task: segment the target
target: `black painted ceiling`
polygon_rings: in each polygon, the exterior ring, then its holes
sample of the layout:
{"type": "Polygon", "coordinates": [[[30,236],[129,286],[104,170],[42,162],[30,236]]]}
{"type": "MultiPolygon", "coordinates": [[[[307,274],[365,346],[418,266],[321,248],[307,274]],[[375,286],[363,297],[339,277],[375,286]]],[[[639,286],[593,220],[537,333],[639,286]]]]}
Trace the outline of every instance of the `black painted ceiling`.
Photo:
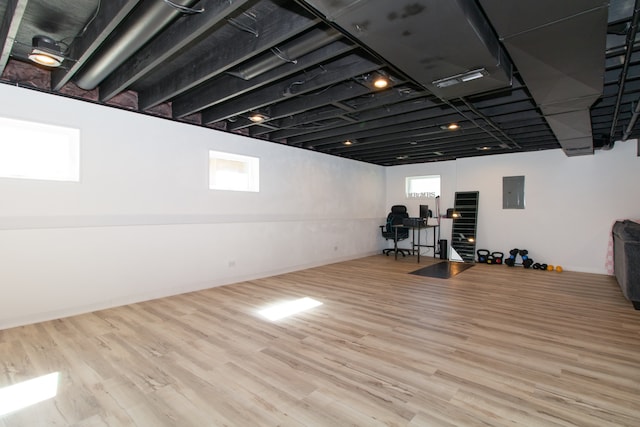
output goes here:
{"type": "Polygon", "coordinates": [[[562,148],[567,155],[590,155],[597,149],[614,147],[613,141],[640,136],[632,114],[640,95],[640,63],[636,46],[637,6],[633,0],[537,0],[506,2],[499,0],[297,0],[0,0],[0,68],[3,83],[16,84],[113,105],[125,95],[133,102],[129,108],[182,121],[380,165],[391,165],[448,160],[464,157],[562,148]],[[60,68],[50,69],[35,65],[28,58],[35,35],[45,35],[56,41],[64,59],[60,68]],[[482,77],[449,87],[436,82],[440,79],[478,69],[482,77]],[[372,82],[379,75],[388,77],[389,87],[377,90],[372,82]],[[263,122],[251,122],[251,114],[262,114],[263,122]],[[451,122],[460,126],[456,131],[446,128],[451,122]],[[47,81],[38,85],[35,76],[47,81]]]}

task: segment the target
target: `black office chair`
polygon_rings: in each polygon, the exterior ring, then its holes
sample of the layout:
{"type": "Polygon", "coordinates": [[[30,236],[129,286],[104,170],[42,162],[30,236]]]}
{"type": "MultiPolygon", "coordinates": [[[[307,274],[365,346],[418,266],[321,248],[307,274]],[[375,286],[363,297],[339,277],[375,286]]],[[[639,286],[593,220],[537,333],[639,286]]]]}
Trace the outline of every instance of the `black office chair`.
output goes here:
{"type": "MultiPolygon", "coordinates": [[[[409,228],[398,228],[397,230],[392,226],[397,225],[402,225],[405,218],[409,218],[406,206],[402,205],[395,205],[391,207],[391,211],[387,217],[386,224],[380,226],[382,236],[387,240],[395,240],[397,231],[397,241],[406,240],[409,236],[409,228]]],[[[394,248],[383,249],[383,253],[387,255],[397,249],[398,252],[405,256],[405,254],[411,255],[412,251],[409,249],[397,248],[397,242],[394,242],[394,248]]]]}

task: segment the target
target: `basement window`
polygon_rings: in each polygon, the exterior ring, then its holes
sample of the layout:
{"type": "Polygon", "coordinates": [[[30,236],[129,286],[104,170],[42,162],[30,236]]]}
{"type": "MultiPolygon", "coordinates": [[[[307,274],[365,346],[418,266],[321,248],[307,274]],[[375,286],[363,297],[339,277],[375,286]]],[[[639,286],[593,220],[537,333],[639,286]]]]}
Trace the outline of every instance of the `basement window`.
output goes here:
{"type": "Polygon", "coordinates": [[[209,189],[222,190],[252,192],[259,192],[259,158],[235,154],[216,151],[209,151],[209,189]]]}
{"type": "Polygon", "coordinates": [[[435,198],[440,196],[440,182],[441,178],[440,175],[430,175],[428,176],[420,176],[406,177],[405,182],[406,198],[435,198]]]}
{"type": "Polygon", "coordinates": [[[80,130],[76,129],[5,118],[0,117],[0,177],[9,178],[79,182],[79,152],[80,130]]]}

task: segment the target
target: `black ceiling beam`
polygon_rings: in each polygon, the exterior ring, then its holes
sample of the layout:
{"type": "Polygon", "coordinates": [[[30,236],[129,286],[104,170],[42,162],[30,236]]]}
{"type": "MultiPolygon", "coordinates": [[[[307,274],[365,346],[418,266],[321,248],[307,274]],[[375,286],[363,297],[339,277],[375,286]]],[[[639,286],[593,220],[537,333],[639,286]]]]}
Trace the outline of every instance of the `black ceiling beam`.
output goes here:
{"type": "MultiPolygon", "coordinates": [[[[363,154],[355,154],[342,153],[341,156],[358,158],[363,161],[372,162],[379,164],[391,162],[396,163],[405,160],[410,162],[414,162],[418,159],[426,159],[441,160],[444,158],[454,158],[494,154],[498,152],[513,152],[512,150],[506,149],[496,146],[489,150],[481,150],[477,148],[489,145],[476,142],[471,142],[467,144],[453,145],[449,143],[440,145],[426,146],[419,148],[412,146],[406,147],[406,150],[381,152],[371,152],[363,154]]],[[[335,155],[341,153],[331,153],[335,155]]]]}
{"type": "Polygon", "coordinates": [[[201,0],[199,6],[204,12],[186,16],[172,24],[132,57],[125,62],[112,73],[100,85],[100,101],[107,101],[126,89],[138,80],[196,42],[213,29],[224,19],[246,4],[250,0],[236,0],[232,2],[225,0],[201,0]]]}
{"type": "MultiPolygon", "coordinates": [[[[391,113],[389,107],[394,104],[398,104],[412,98],[417,98],[425,93],[424,92],[410,91],[407,95],[402,92],[403,87],[396,87],[391,90],[380,92],[371,93],[367,98],[366,102],[354,105],[354,102],[342,101],[347,105],[356,110],[346,116],[355,121],[366,120],[360,115],[367,110],[372,110],[384,106],[385,108],[379,117],[386,116],[398,113],[391,113]]],[[[303,125],[319,121],[327,120],[333,118],[342,117],[344,113],[333,109],[329,111],[325,110],[320,111],[316,109],[282,119],[279,123],[279,127],[284,129],[269,135],[270,138],[279,140],[301,135],[318,130],[318,128],[305,128],[303,125]]]]}
{"type": "Polygon", "coordinates": [[[490,117],[494,117],[520,111],[534,110],[538,106],[531,100],[527,100],[523,101],[519,101],[508,104],[498,106],[490,107],[486,107],[479,109],[483,115],[490,117]]]}
{"type": "Polygon", "coordinates": [[[88,26],[84,34],[74,40],[70,45],[68,56],[74,59],[68,62],[73,65],[67,67],[65,61],[65,67],[61,67],[54,69],[51,73],[51,89],[58,92],[64,85],[70,81],[73,77],[99,48],[99,47],[138,4],[141,0],[114,0],[112,1],[105,1],[101,3],[98,13],[88,26]]]}
{"type": "Polygon", "coordinates": [[[378,68],[378,64],[357,54],[351,54],[315,68],[305,73],[299,74],[276,84],[256,90],[221,104],[216,105],[202,112],[202,122],[208,124],[216,122],[287,99],[310,92],[335,84],[348,78],[378,68]]]}
{"type": "MultiPolygon", "coordinates": [[[[333,105],[328,105],[313,109],[312,109],[300,114],[278,120],[275,123],[280,129],[286,128],[285,123],[290,122],[295,119],[304,118],[300,123],[300,125],[305,124],[311,127],[315,127],[316,131],[325,125],[318,122],[326,121],[337,118],[343,118],[344,111],[339,110],[337,106],[333,105]]],[[[277,140],[282,139],[274,135],[288,131],[285,129],[284,130],[272,133],[270,133],[269,138],[277,140]]],[[[260,131],[252,132],[252,135],[260,135],[260,131]]]]}
{"type": "MultiPolygon", "coordinates": [[[[320,89],[317,93],[310,93],[300,94],[291,99],[280,102],[271,107],[270,113],[273,119],[282,118],[303,113],[309,109],[313,109],[329,105],[333,105],[338,102],[364,95],[375,91],[376,89],[359,83],[353,80],[347,80],[347,81],[331,86],[320,89]]],[[[371,62],[368,66],[363,63],[356,68],[351,69],[351,72],[342,71],[343,78],[369,72],[380,68],[379,64],[371,62]]]]}
{"type": "MultiPolygon", "coordinates": [[[[415,93],[416,98],[407,100],[406,96],[403,102],[389,103],[390,100],[386,98],[380,99],[366,106],[371,110],[363,110],[348,116],[355,119],[360,123],[367,122],[424,110],[433,107],[437,105],[427,98],[420,97],[421,93],[415,93]]],[[[345,123],[341,126],[322,127],[322,129],[318,129],[299,127],[283,130],[270,135],[270,138],[280,139],[281,138],[291,138],[297,136],[302,136],[321,131],[331,131],[336,135],[340,135],[342,127],[351,125],[351,123],[345,123]]],[[[352,131],[355,127],[351,127],[345,130],[346,133],[352,131]]]]}
{"type": "MultiPolygon", "coordinates": [[[[371,93],[374,89],[351,80],[321,89],[319,93],[310,93],[297,96],[291,99],[280,102],[271,107],[269,113],[271,119],[277,119],[289,116],[294,116],[309,109],[313,109],[328,105],[332,105],[337,102],[371,93]]],[[[369,71],[379,68],[378,64],[373,63],[369,71]]]]}
{"type": "MultiPolygon", "coordinates": [[[[316,108],[332,104],[338,98],[343,96],[347,98],[364,94],[371,91],[367,88],[354,82],[343,82],[322,90],[322,94],[315,97],[313,93],[306,95],[300,95],[288,100],[275,104],[269,108],[269,116],[272,120],[277,119],[302,112],[307,108],[316,108]]],[[[231,130],[237,130],[243,127],[248,127],[236,124],[230,127],[231,130]]],[[[248,126],[254,125],[249,123],[248,126]]]]}
{"type": "Polygon", "coordinates": [[[490,107],[506,106],[515,102],[522,101],[527,101],[534,102],[529,94],[523,89],[517,89],[519,90],[514,90],[509,93],[502,96],[494,97],[483,97],[478,99],[478,97],[467,97],[466,99],[471,102],[472,102],[475,107],[479,109],[490,107]]]}
{"type": "MultiPolygon", "coordinates": [[[[444,125],[456,120],[460,117],[457,114],[450,112],[444,115],[442,111],[438,109],[431,109],[423,112],[424,116],[419,120],[415,120],[408,122],[403,121],[402,116],[396,116],[396,123],[390,124],[386,126],[345,133],[334,137],[319,140],[315,140],[310,144],[317,148],[327,144],[340,143],[346,139],[360,141],[364,139],[376,142],[404,139],[408,141],[423,136],[458,132],[460,131],[451,131],[440,128],[440,125],[444,125]]],[[[356,145],[363,145],[360,142],[356,145]]]]}
{"type": "Polygon", "coordinates": [[[319,22],[317,18],[297,8],[283,7],[277,7],[268,14],[260,19],[261,27],[257,38],[253,34],[243,33],[246,37],[235,37],[234,41],[219,42],[219,46],[211,50],[206,57],[196,59],[184,66],[175,74],[148,89],[139,92],[139,109],[146,110],[175,97],[230,69],[260,52],[278,45],[289,38],[310,28],[319,22]]]}
{"type": "Polygon", "coordinates": [[[223,75],[210,81],[194,90],[179,96],[172,103],[174,117],[181,118],[212,106],[261,87],[277,80],[302,71],[307,68],[341,55],[355,48],[353,44],[340,40],[325,46],[297,59],[295,64],[283,64],[282,66],[249,80],[245,80],[229,75],[223,75]]]}
{"type": "MultiPolygon", "coordinates": [[[[406,113],[402,112],[396,114],[397,109],[394,109],[394,106],[390,106],[387,116],[383,118],[361,120],[360,123],[349,125],[334,129],[330,129],[310,134],[306,134],[288,139],[289,144],[295,145],[311,141],[324,140],[338,136],[368,130],[386,127],[386,126],[415,121],[430,117],[425,111],[431,108],[437,109],[441,107],[431,101],[425,99],[425,104],[421,109],[406,113]]],[[[440,110],[441,114],[453,113],[453,110],[447,108],[440,110]]]]}
{"type": "Polygon", "coordinates": [[[347,146],[341,143],[336,143],[330,146],[313,147],[317,149],[345,150],[354,153],[370,151],[375,151],[387,148],[394,149],[404,145],[411,146],[424,146],[430,144],[460,142],[486,140],[486,141],[495,142],[495,140],[484,133],[481,129],[475,128],[470,129],[461,134],[457,131],[446,131],[433,126],[423,128],[410,137],[401,136],[395,137],[391,134],[384,136],[370,138],[363,140],[358,140],[353,145],[347,146]]]}
{"type": "MultiPolygon", "coordinates": [[[[372,151],[361,153],[344,153],[345,156],[355,156],[371,160],[375,159],[376,161],[387,160],[391,157],[401,160],[399,157],[412,158],[425,156],[430,157],[440,157],[444,155],[455,155],[464,152],[477,152],[479,147],[489,147],[490,142],[481,140],[479,141],[473,141],[467,144],[457,143],[455,145],[449,142],[439,144],[427,145],[420,147],[414,146],[390,147],[390,150],[382,151],[372,151]]],[[[481,150],[484,151],[494,151],[498,149],[508,150],[494,144],[493,150],[481,150]]]]}
{"type": "Polygon", "coordinates": [[[28,1],[29,0],[9,0],[5,10],[3,18],[0,24],[0,44],[2,48],[0,51],[0,74],[1,76],[7,64],[15,41],[15,37],[20,26],[28,1]]]}

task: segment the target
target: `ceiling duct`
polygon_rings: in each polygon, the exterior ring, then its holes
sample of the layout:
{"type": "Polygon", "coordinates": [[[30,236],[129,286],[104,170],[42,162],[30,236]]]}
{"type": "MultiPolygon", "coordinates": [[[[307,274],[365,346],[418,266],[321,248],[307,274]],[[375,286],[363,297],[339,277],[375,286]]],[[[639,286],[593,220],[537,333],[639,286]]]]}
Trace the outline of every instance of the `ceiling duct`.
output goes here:
{"type": "Polygon", "coordinates": [[[250,80],[262,74],[280,66],[286,63],[295,63],[297,58],[322,47],[343,37],[339,32],[330,28],[324,29],[314,29],[281,46],[276,47],[271,49],[271,52],[247,63],[242,65],[239,69],[227,73],[245,80],[250,80]]]}
{"type": "Polygon", "coordinates": [[[365,1],[355,0],[336,1],[332,0],[304,0],[326,20],[333,23],[364,45],[437,96],[443,99],[457,98],[511,86],[512,67],[493,32],[475,1],[464,0],[435,0],[418,2],[414,0],[369,0],[365,1]]]}
{"type": "Polygon", "coordinates": [[[589,108],[603,93],[608,2],[601,0],[523,0],[515,2],[506,2],[502,0],[478,0],[496,31],[537,104],[566,154],[570,156],[592,154],[594,148],[589,108]]]}
{"type": "Polygon", "coordinates": [[[160,0],[143,0],[133,11],[129,17],[121,24],[89,60],[85,66],[80,70],[75,79],[75,83],[81,88],[87,90],[92,90],[129,57],[155,36],[164,28],[183,13],[178,6],[187,8],[192,6],[199,0],[171,0],[177,6],[172,6],[167,2],[160,0]]]}

